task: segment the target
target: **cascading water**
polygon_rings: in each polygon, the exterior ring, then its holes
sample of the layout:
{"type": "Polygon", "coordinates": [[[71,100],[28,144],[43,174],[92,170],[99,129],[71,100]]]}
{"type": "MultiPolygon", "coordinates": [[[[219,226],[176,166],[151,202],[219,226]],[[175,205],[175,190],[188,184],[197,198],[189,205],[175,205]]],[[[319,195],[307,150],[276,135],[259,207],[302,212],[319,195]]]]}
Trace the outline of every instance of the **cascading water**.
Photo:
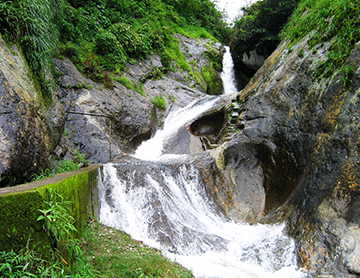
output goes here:
{"type": "Polygon", "coordinates": [[[228,46],[225,46],[225,51],[223,59],[223,70],[221,74],[221,76],[223,83],[224,89],[224,93],[227,94],[237,93],[238,91],[236,85],[236,79],[234,69],[233,58],[232,60],[230,49],[228,46]]]}
{"type": "Polygon", "coordinates": [[[182,127],[201,114],[219,104],[225,99],[234,97],[233,92],[217,97],[209,97],[193,103],[169,115],[165,122],[163,130],[158,131],[154,137],[141,145],[135,155],[117,164],[104,164],[103,180],[99,183],[100,221],[104,224],[117,228],[129,233],[132,237],[162,250],[165,255],[192,270],[196,277],[245,277],[306,277],[305,273],[297,269],[294,251],[295,246],[293,240],[284,234],[284,225],[251,225],[244,223],[236,223],[227,218],[208,191],[200,172],[192,163],[192,157],[187,155],[167,156],[162,156],[162,147],[164,143],[172,138],[178,129],[182,127]]]}

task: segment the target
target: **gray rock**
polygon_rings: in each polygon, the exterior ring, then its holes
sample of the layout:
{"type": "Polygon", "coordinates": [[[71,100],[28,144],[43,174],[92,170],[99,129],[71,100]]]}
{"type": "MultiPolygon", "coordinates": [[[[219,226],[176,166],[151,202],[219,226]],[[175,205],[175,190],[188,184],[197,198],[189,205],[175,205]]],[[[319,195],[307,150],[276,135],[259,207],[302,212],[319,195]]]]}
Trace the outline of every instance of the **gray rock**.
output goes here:
{"type": "Polygon", "coordinates": [[[331,78],[316,79],[313,74],[320,61],[327,58],[329,44],[319,45],[315,54],[309,49],[305,38],[289,51],[285,42],[268,58],[249,83],[238,95],[237,100],[241,107],[237,122],[243,126],[235,135],[219,134],[215,143],[220,146],[212,151],[216,160],[216,167],[211,168],[214,182],[208,184],[211,190],[225,211],[234,218],[253,222],[273,223],[286,220],[289,234],[296,240],[299,266],[308,269],[310,274],[319,277],[353,277],[359,274],[358,248],[359,206],[358,198],[360,191],[360,167],[358,139],[360,135],[359,123],[360,49],[355,47],[345,65],[352,65],[354,69],[351,86],[345,87],[336,71],[331,78]]]}

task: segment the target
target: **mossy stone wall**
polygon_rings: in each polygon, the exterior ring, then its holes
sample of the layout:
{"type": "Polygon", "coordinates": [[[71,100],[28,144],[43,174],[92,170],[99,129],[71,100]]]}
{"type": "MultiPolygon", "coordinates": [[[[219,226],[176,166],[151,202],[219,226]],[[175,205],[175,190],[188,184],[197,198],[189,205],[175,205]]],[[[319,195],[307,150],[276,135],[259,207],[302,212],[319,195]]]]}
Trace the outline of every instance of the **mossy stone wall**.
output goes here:
{"type": "Polygon", "coordinates": [[[88,217],[97,218],[98,212],[98,204],[97,183],[100,176],[100,170],[101,166],[97,165],[92,166],[71,172],[60,174],[48,179],[19,186],[0,189],[0,251],[17,250],[24,247],[28,244],[33,248],[42,252],[42,248],[48,248],[48,238],[42,227],[42,223],[38,222],[37,219],[40,214],[39,209],[46,207],[46,202],[50,200],[50,189],[59,194],[66,200],[70,201],[73,205],[72,210],[73,215],[76,221],[74,225],[80,233],[88,217]]]}

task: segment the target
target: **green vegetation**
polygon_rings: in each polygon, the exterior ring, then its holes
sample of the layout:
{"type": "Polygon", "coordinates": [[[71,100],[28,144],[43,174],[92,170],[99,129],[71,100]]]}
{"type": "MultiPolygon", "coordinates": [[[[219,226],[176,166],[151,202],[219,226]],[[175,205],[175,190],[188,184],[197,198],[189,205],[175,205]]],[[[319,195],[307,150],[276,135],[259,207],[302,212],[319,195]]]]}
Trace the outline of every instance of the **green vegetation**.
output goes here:
{"type": "Polygon", "coordinates": [[[120,73],[124,69],[126,62],[144,58],[153,53],[157,53],[161,56],[164,66],[170,69],[171,60],[175,61],[181,69],[192,71],[180,53],[177,41],[172,35],[178,33],[191,37],[210,38],[217,38],[222,41],[227,41],[230,30],[223,20],[223,15],[215,8],[215,4],[209,0],[146,0],[142,1],[128,0],[63,0],[59,1],[45,0],[15,0],[0,2],[0,31],[6,40],[15,42],[21,45],[31,68],[41,85],[43,97],[51,101],[51,91],[54,84],[51,72],[53,71],[52,59],[58,49],[58,57],[66,56],[71,58],[81,72],[93,80],[104,83],[106,87],[112,87],[112,75],[120,73]]]}
{"type": "Polygon", "coordinates": [[[165,97],[164,97],[160,95],[161,96],[155,96],[155,97],[151,99],[151,101],[155,106],[156,107],[161,108],[159,109],[164,110],[166,107],[166,101],[165,97]]]}
{"type": "Polygon", "coordinates": [[[64,1],[36,0],[28,0],[22,1],[16,0],[14,1],[1,1],[0,6],[0,32],[4,35],[7,40],[18,42],[22,46],[31,69],[40,83],[44,100],[51,101],[51,90],[54,83],[52,76],[54,69],[52,59],[59,36],[60,16],[61,18],[64,1]]]}
{"type": "MultiPolygon", "coordinates": [[[[47,202],[51,200],[50,190],[55,191],[72,203],[71,210],[71,215],[77,220],[74,224],[77,230],[81,231],[83,223],[88,219],[89,215],[96,214],[92,210],[94,204],[90,203],[91,200],[96,203],[92,198],[93,191],[97,184],[98,168],[94,166],[90,166],[90,168],[81,170],[78,173],[69,175],[63,175],[60,180],[55,177],[48,181],[40,181],[39,183],[44,185],[37,188],[19,193],[10,193],[0,197],[0,217],[1,221],[0,230],[0,247],[0,251],[9,251],[13,249],[16,251],[27,246],[39,253],[44,254],[48,252],[49,240],[46,236],[42,228],[43,223],[36,221],[39,215],[39,210],[44,210],[47,202]],[[32,240],[28,241],[29,237],[32,240]]],[[[26,185],[22,189],[27,189],[26,185]]]]}
{"type": "Polygon", "coordinates": [[[299,0],[264,0],[255,2],[252,6],[242,8],[244,15],[239,19],[235,21],[231,38],[231,44],[232,51],[241,53],[252,50],[257,52],[259,54],[266,56],[270,55],[272,51],[274,51],[280,41],[279,34],[285,23],[296,7],[299,0]]]}
{"type": "Polygon", "coordinates": [[[91,264],[87,262],[84,258],[83,252],[79,245],[79,240],[75,237],[76,229],[73,225],[75,221],[71,213],[72,204],[64,199],[61,195],[54,193],[50,188],[50,200],[46,205],[44,209],[39,209],[38,212],[42,214],[36,220],[43,224],[43,229],[47,236],[50,246],[46,248],[47,252],[46,254],[37,253],[28,246],[18,252],[12,250],[8,252],[4,251],[0,252],[0,271],[1,277],[91,277],[95,277],[94,273],[91,268],[91,264]]]}
{"type": "Polygon", "coordinates": [[[114,77],[114,80],[120,83],[129,89],[133,90],[144,96],[145,96],[144,92],[144,88],[142,83],[134,84],[127,76],[123,75],[124,76],[114,77]]]}
{"type": "Polygon", "coordinates": [[[88,163],[85,159],[83,154],[81,154],[79,150],[75,150],[76,157],[75,161],[65,160],[58,161],[56,165],[51,169],[47,169],[43,170],[39,173],[35,174],[32,174],[31,177],[30,182],[37,181],[44,179],[48,177],[51,177],[57,174],[71,171],[79,169],[81,165],[85,165],[88,163]]]}
{"type": "Polygon", "coordinates": [[[53,176],[60,173],[63,173],[79,169],[80,168],[79,164],[76,163],[72,161],[66,160],[62,160],[52,169],[54,170],[47,169],[42,171],[38,174],[33,174],[31,177],[31,182],[34,181],[42,180],[42,179],[53,176]]]}
{"type": "Polygon", "coordinates": [[[12,250],[8,251],[0,251],[0,277],[47,277],[51,278],[70,277],[99,277],[100,272],[102,277],[193,277],[191,272],[172,262],[162,256],[160,251],[132,239],[126,233],[101,225],[93,220],[89,222],[80,236],[74,225],[75,221],[73,210],[74,204],[67,200],[61,195],[49,188],[49,201],[44,201],[44,208],[36,210],[37,221],[42,227],[42,234],[47,240],[41,241],[43,252],[36,251],[40,242],[31,243],[33,248],[30,247],[30,237],[27,246],[16,252],[12,250]]]}
{"type": "Polygon", "coordinates": [[[321,76],[328,77],[332,75],[336,69],[340,69],[340,79],[343,83],[344,87],[348,87],[353,71],[351,67],[344,64],[350,53],[360,39],[360,16],[359,18],[360,9],[359,5],[350,0],[338,0],[334,1],[328,0],[302,0],[282,32],[282,38],[289,40],[294,44],[309,34],[309,47],[316,51],[316,47],[326,42],[331,43],[327,59],[321,62],[320,65],[315,72],[315,76],[321,76]]]}
{"type": "Polygon", "coordinates": [[[179,277],[177,278],[193,277],[190,271],[183,268],[179,265],[170,261],[162,256],[160,251],[156,249],[148,247],[141,242],[133,240],[129,235],[123,232],[101,225],[94,221],[85,232],[81,240],[82,244],[82,248],[87,261],[91,262],[94,269],[104,277],[112,277],[117,278],[124,277],[179,277]]]}

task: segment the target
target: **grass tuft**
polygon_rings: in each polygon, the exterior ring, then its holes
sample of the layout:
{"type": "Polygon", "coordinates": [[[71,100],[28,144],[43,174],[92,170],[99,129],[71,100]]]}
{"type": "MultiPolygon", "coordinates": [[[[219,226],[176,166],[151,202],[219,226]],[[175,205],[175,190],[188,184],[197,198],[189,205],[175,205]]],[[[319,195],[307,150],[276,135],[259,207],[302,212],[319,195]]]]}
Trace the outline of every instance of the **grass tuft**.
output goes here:
{"type": "Polygon", "coordinates": [[[294,44],[306,36],[310,34],[309,47],[315,50],[318,45],[327,42],[331,43],[327,59],[321,63],[315,72],[315,76],[320,77],[330,77],[338,68],[342,72],[341,77],[345,87],[349,85],[349,78],[352,74],[352,69],[343,66],[349,56],[352,49],[354,49],[355,45],[360,39],[360,6],[351,0],[303,0],[291,17],[281,34],[282,38],[288,40],[294,44]]]}

